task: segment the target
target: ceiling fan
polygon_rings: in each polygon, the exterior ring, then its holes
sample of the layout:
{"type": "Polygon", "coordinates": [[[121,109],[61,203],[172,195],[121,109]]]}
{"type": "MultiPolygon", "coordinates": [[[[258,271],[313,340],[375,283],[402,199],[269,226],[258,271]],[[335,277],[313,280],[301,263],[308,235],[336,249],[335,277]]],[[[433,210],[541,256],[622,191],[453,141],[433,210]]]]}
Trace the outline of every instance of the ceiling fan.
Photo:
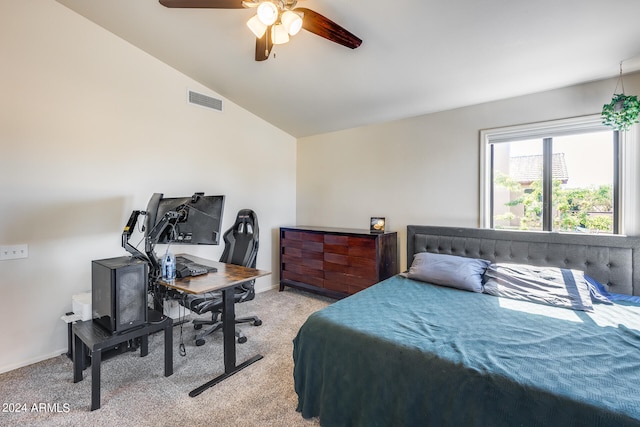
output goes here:
{"type": "Polygon", "coordinates": [[[303,29],[336,43],[354,49],[361,45],[362,40],[339,25],[318,13],[306,8],[296,7],[298,0],[159,0],[162,5],[169,8],[212,8],[229,9],[256,8],[257,13],[246,23],[256,37],[255,61],[262,61],[267,60],[274,44],[282,44],[289,41],[289,36],[293,36],[303,29]]]}

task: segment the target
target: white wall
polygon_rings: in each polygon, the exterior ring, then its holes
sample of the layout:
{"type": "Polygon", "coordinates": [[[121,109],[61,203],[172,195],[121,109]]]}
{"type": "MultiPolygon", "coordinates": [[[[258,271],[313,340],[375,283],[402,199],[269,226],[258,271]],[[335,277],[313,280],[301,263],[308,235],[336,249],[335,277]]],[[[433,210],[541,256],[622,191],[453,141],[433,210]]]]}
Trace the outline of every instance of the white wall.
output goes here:
{"type": "MultiPolygon", "coordinates": [[[[162,192],[169,196],[189,196],[195,191],[227,195],[223,229],[229,228],[240,208],[253,208],[258,214],[262,234],[257,268],[277,272],[277,227],[295,223],[296,139],[226,100],[222,113],[186,104],[187,88],[220,98],[216,94],[52,0],[0,0],[0,211],[0,245],[28,244],[29,258],[0,262],[0,373],[67,351],[66,326],[59,316],[71,310],[71,295],[90,290],[90,260],[127,254],[120,246],[120,234],[132,210],[145,208],[151,193],[162,192]]],[[[195,249],[191,252],[217,260],[223,245],[195,249]]],[[[269,287],[276,280],[276,274],[260,280],[256,286],[269,287]]]]}
{"type": "MultiPolygon", "coordinates": [[[[411,224],[474,227],[479,226],[479,130],[484,129],[600,113],[603,104],[610,102],[616,83],[616,78],[582,85],[397,121],[304,138],[298,140],[297,187],[297,220],[299,225],[321,225],[339,227],[368,228],[369,217],[386,216],[388,229],[398,231],[401,257],[401,268],[406,267],[406,225],[411,224]]],[[[640,94],[640,73],[623,77],[627,94],[640,94]]],[[[639,210],[636,205],[630,209],[633,214],[629,219],[626,231],[630,234],[637,234],[637,218],[639,210]]],[[[627,191],[637,192],[637,182],[627,191]]],[[[635,151],[633,163],[640,165],[635,151]]]]}

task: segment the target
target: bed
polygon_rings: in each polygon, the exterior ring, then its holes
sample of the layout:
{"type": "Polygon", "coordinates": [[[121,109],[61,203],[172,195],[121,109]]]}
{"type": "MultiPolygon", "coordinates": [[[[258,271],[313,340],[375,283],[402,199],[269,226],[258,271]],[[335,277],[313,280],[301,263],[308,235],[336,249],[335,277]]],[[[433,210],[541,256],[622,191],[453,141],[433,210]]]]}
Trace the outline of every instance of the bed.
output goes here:
{"type": "Polygon", "coordinates": [[[640,426],[640,304],[631,295],[640,295],[640,239],[629,237],[526,232],[423,226],[407,226],[407,260],[410,273],[418,256],[460,257],[462,263],[484,260],[488,265],[481,279],[488,285],[487,274],[491,267],[511,264],[578,272],[601,286],[602,293],[615,299],[611,304],[595,300],[588,310],[552,305],[428,283],[410,274],[399,274],[314,313],[303,324],[294,340],[294,381],[300,414],[305,418],[317,417],[324,426],[640,426]]]}

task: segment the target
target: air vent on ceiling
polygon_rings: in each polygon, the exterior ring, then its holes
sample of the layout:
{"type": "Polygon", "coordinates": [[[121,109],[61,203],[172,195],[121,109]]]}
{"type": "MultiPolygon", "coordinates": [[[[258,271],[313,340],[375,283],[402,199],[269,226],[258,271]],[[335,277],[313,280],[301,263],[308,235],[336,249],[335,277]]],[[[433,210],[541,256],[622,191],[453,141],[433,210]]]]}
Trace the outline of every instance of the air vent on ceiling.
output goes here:
{"type": "Polygon", "coordinates": [[[188,102],[191,104],[200,106],[218,111],[222,111],[222,100],[215,98],[199,93],[189,90],[188,93],[188,102]]]}

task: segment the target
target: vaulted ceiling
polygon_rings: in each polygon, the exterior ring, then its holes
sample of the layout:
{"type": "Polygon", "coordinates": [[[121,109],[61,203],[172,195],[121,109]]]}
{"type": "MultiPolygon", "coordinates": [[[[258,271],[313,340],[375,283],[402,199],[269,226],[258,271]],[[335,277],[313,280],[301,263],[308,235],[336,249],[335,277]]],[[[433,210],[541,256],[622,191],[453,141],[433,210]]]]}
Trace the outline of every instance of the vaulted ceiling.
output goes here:
{"type": "Polygon", "coordinates": [[[254,61],[255,39],[245,23],[255,13],[255,9],[169,9],[154,0],[56,0],[66,6],[295,137],[301,137],[424,114],[616,76],[622,60],[624,73],[640,70],[640,0],[412,0],[398,1],[364,0],[300,0],[297,6],[309,8],[340,24],[364,41],[359,48],[352,50],[303,30],[286,44],[275,46],[271,58],[261,62],[254,61]]]}

